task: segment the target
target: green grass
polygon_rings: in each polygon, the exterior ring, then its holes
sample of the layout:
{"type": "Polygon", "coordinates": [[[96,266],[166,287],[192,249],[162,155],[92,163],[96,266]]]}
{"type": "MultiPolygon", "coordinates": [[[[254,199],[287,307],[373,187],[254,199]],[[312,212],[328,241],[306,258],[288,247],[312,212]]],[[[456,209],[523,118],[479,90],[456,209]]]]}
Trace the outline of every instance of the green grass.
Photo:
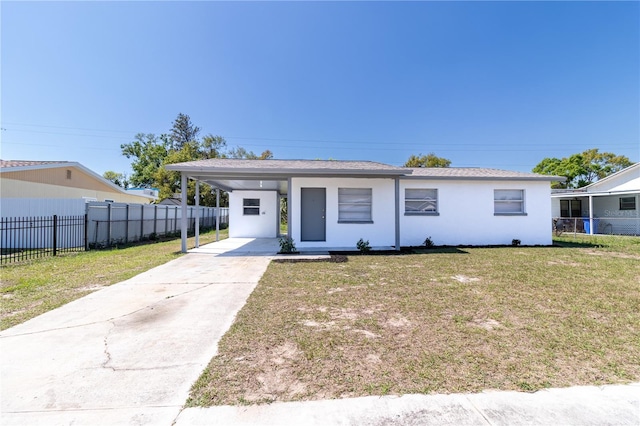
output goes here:
{"type": "MultiPolygon", "coordinates": [[[[18,264],[1,267],[0,294],[2,302],[0,306],[0,329],[5,329],[20,323],[86,295],[103,287],[125,280],[154,267],[180,256],[181,240],[152,243],[119,248],[67,254],[62,256],[41,258],[18,264]]],[[[200,234],[200,244],[215,241],[215,231],[200,234]]],[[[220,238],[227,238],[229,230],[220,230],[220,238]]],[[[195,238],[189,238],[187,247],[194,247],[195,238]]]]}
{"type": "Polygon", "coordinates": [[[422,254],[379,256],[349,256],[345,263],[272,263],[227,334],[222,338],[217,355],[193,387],[188,406],[258,403],[392,394],[473,392],[489,389],[532,391],[549,387],[640,381],[640,238],[584,237],[557,238],[555,247],[455,248],[427,250],[422,254]]]}

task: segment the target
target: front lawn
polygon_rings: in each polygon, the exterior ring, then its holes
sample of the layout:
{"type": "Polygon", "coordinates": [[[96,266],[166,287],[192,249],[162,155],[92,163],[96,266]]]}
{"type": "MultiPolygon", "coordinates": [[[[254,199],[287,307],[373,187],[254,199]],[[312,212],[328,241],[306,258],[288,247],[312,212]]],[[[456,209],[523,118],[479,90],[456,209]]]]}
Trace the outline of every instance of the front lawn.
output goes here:
{"type": "Polygon", "coordinates": [[[345,263],[272,263],[219,346],[219,352],[194,386],[188,405],[199,406],[333,398],[392,394],[474,392],[489,389],[532,391],[548,387],[640,381],[640,238],[566,237],[556,240],[562,247],[453,248],[428,250],[421,254],[381,256],[349,256],[345,263]]]}

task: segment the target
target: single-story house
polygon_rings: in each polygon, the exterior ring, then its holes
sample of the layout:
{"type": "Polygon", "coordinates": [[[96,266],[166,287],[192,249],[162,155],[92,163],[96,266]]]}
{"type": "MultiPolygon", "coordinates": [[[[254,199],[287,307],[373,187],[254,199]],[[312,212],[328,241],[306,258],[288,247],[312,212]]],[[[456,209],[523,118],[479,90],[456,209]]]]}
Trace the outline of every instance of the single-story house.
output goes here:
{"type": "Polygon", "coordinates": [[[582,188],[576,189],[561,189],[552,191],[552,214],[558,226],[566,230],[597,234],[640,235],[640,162],[582,188]]]}
{"type": "MultiPolygon", "coordinates": [[[[494,245],[511,244],[515,238],[525,245],[551,245],[551,215],[550,182],[565,178],[527,173],[479,168],[407,168],[367,161],[210,159],[168,165],[167,169],[181,172],[183,188],[189,178],[229,192],[229,237],[275,238],[279,236],[280,199],[287,198],[288,236],[293,238],[298,249],[327,248],[355,248],[358,239],[368,240],[373,248],[396,248],[421,245],[429,236],[436,245],[494,245]]],[[[183,233],[183,251],[186,251],[186,227],[183,233]]],[[[186,198],[181,205],[186,209],[186,198]]]]}
{"type": "Polygon", "coordinates": [[[122,203],[150,204],[155,198],[152,194],[138,193],[130,193],[77,162],[61,161],[14,161],[0,160],[0,208],[2,217],[26,216],[65,215],[84,213],[83,203],[90,201],[102,201],[122,203]]]}

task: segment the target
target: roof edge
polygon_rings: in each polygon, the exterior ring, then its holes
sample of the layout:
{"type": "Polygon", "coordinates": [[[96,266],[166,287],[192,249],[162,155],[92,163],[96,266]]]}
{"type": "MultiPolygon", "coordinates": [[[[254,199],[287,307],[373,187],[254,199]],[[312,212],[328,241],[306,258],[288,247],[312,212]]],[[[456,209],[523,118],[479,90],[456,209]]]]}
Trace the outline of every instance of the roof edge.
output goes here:
{"type": "Polygon", "coordinates": [[[76,168],[80,170],[114,189],[124,195],[146,198],[153,201],[153,197],[141,194],[135,194],[128,192],[123,188],[106,179],[102,176],[90,169],[77,162],[64,161],[54,163],[38,165],[23,166],[4,168],[0,168],[0,172],[8,173],[9,172],[15,172],[46,169],[61,168],[76,168]]]}

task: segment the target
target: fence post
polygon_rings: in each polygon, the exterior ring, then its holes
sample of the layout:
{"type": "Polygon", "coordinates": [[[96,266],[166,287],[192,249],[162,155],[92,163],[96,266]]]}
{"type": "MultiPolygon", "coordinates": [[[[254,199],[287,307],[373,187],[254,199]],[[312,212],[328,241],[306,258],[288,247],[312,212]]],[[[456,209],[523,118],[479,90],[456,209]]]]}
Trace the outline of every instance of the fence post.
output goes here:
{"type": "Polygon", "coordinates": [[[139,241],[141,241],[143,240],[144,232],[144,206],[142,203],[141,208],[141,216],[140,237],[139,241]]]}
{"type": "Polygon", "coordinates": [[[158,207],[156,204],[154,207],[154,223],[153,232],[156,237],[157,237],[157,215],[158,207]]]}
{"type": "Polygon", "coordinates": [[[84,218],[84,247],[85,251],[88,251],[88,214],[85,213],[84,218]]]}
{"type": "Polygon", "coordinates": [[[176,232],[177,230],[177,220],[178,206],[175,206],[174,211],[174,228],[172,232],[176,232]]]}
{"type": "Polygon", "coordinates": [[[165,230],[164,235],[166,236],[168,232],[168,225],[169,221],[168,216],[169,206],[167,205],[165,209],[165,230]]]}
{"type": "Polygon", "coordinates": [[[125,243],[128,243],[129,239],[129,203],[126,204],[125,212],[126,216],[125,221],[125,243]]]}
{"type": "Polygon", "coordinates": [[[108,218],[107,227],[107,231],[108,245],[111,246],[112,242],[112,235],[111,230],[112,218],[111,203],[108,203],[107,206],[108,218]]]}
{"type": "Polygon", "coordinates": [[[57,215],[53,215],[53,256],[56,256],[57,254],[57,215]]]}

